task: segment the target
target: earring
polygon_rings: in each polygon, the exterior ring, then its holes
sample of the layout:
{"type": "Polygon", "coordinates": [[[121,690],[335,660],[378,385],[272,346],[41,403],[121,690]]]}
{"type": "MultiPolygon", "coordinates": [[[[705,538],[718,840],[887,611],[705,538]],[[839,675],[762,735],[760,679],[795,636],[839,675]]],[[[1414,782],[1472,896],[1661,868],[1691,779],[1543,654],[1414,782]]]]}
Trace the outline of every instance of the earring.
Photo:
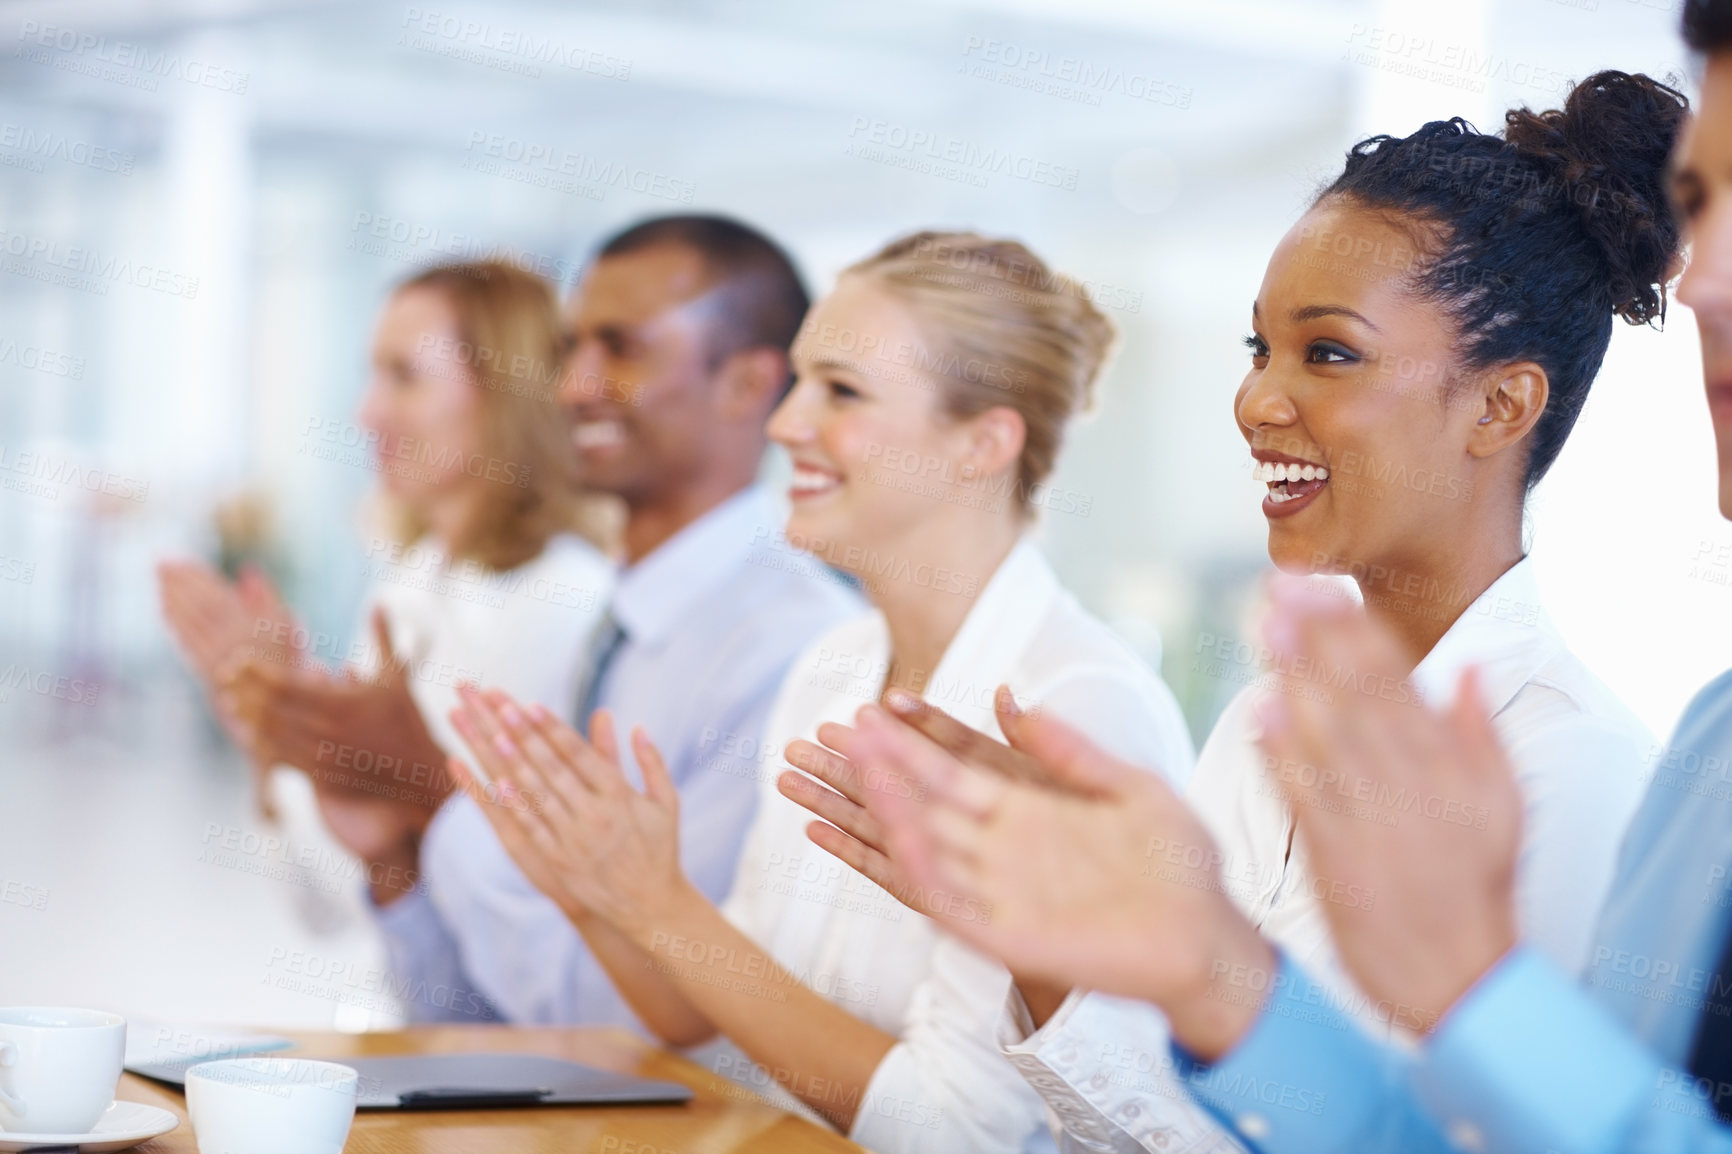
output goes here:
{"type": "Polygon", "coordinates": [[[1484,425],[1491,422],[1492,417],[1488,415],[1480,418],[1478,422],[1479,425],[1484,425]]]}
{"type": "Polygon", "coordinates": [[[974,464],[964,464],[961,474],[964,479],[970,479],[974,476],[975,468],[974,464]]]}

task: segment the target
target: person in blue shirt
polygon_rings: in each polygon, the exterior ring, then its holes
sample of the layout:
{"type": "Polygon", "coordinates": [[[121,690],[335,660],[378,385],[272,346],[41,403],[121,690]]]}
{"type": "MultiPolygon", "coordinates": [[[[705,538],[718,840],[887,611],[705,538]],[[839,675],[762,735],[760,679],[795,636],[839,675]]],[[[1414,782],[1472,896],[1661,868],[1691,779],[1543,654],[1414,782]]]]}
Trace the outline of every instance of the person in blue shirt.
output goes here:
{"type": "MultiPolygon", "coordinates": [[[[1375,892],[1375,902],[1325,902],[1334,946],[1366,995],[1402,1009],[1414,1045],[1375,1042],[1332,1006],[1319,984],[1260,938],[1223,895],[1214,838],[1176,796],[1048,717],[1006,724],[1006,736],[1053,780],[1043,787],[1008,780],[979,755],[957,756],[881,712],[863,716],[851,757],[884,771],[870,800],[897,863],[916,880],[991,906],[992,917],[951,927],[1016,967],[1154,1002],[1171,1020],[1175,1062],[1192,1094],[1257,1151],[1555,1151],[1566,1154],[1732,1150],[1732,960],[1726,883],[1732,862],[1732,676],[1713,682],[1688,710],[1673,740],[1656,752],[1649,791],[1626,838],[1583,984],[1540,959],[1518,940],[1513,889],[1521,836],[1521,799],[1471,670],[1448,701],[1421,702],[1402,690],[1410,662],[1397,637],[1335,599],[1283,584],[1265,634],[1282,687],[1260,711],[1267,770],[1292,803],[1315,873],[1346,893],[1375,892]],[[1349,672],[1317,694],[1318,671],[1349,672]]],[[[1720,456],[1722,513],[1732,509],[1732,3],[1697,1],[1686,8],[1686,37],[1708,56],[1700,119],[1681,136],[1669,180],[1678,220],[1695,235],[1695,255],[1678,293],[1697,313],[1720,456]]],[[[1562,114],[1511,114],[1508,137],[1545,154],[1562,190],[1581,181],[1583,220],[1604,245],[1604,260],[1581,290],[1605,296],[1603,349],[1613,310],[1635,321],[1659,316],[1672,248],[1659,190],[1617,179],[1665,144],[1659,134],[1629,131],[1646,110],[1633,100],[1627,118],[1582,118],[1575,95],[1562,114]],[[1590,146],[1615,163],[1586,164],[1590,146]]],[[[1519,327],[1520,314],[1494,308],[1494,326],[1519,327]]],[[[1487,296],[1505,285],[1482,276],[1487,296]]]]}

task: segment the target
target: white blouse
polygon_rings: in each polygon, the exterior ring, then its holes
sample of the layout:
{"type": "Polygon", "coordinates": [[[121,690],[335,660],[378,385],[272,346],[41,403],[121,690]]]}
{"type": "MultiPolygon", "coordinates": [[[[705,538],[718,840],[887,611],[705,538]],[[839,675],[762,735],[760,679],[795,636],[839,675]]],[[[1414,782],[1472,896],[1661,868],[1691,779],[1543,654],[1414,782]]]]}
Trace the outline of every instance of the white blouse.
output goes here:
{"type": "MultiPolygon", "coordinates": [[[[1476,665],[1495,729],[1512,762],[1526,802],[1516,892],[1524,939],[1572,973],[1586,962],[1596,915],[1610,884],[1618,844],[1643,790],[1644,757],[1654,742],[1644,726],[1568,649],[1540,605],[1530,562],[1524,558],[1495,582],[1454,622],[1409,680],[1434,707],[1449,703],[1464,669],[1476,665]]],[[[1062,1127],[1064,1148],[1103,1151],[1239,1150],[1239,1146],[1194,1103],[1173,1070],[1164,1015],[1146,1002],[1075,992],[1037,1032],[1017,998],[1011,1000],[1003,1036],[1007,1055],[1041,1091],[1062,1127]]],[[[1220,845],[1226,891],[1266,937],[1334,993],[1337,1004],[1380,1037],[1393,1037],[1392,1010],[1358,991],[1333,948],[1323,901],[1375,902],[1377,894],[1340,892],[1314,876],[1288,807],[1265,769],[1253,704],[1265,688],[1252,686],[1231,701],[1200,754],[1187,797],[1220,845]]],[[[1411,798],[1413,806],[1471,825],[1473,814],[1445,814],[1449,798],[1411,798]]],[[[1374,809],[1348,794],[1330,803],[1374,809]]]]}
{"type": "MultiPolygon", "coordinates": [[[[831,631],[795,664],[767,723],[760,807],[723,912],[740,930],[767,948],[777,962],[834,1003],[899,1039],[877,1069],[861,1100],[850,1137],[877,1152],[1035,1151],[1052,1148],[1041,1101],[999,1053],[996,1033],[1011,981],[1005,968],[964,945],[807,840],[809,812],[778,794],[775,783],[781,750],[795,737],[812,738],[823,721],[851,723],[858,708],[879,698],[891,654],[886,622],[876,613],[831,631]]],[[[1018,544],[983,588],[925,687],[923,697],[969,725],[1002,741],[991,703],[996,686],[1007,683],[1025,705],[1053,711],[1120,756],[1184,782],[1193,756],[1183,718],[1168,688],[1109,628],[1091,616],[1061,587],[1040,550],[1026,540],[1018,544]]],[[[932,893],[923,900],[955,903],[951,895],[932,893]]]]}
{"type": "Polygon", "coordinates": [[[606,608],[615,575],[614,565],[593,544],[570,533],[551,537],[540,553],[512,570],[494,572],[469,562],[453,562],[428,539],[399,550],[380,550],[367,567],[372,580],[357,637],[365,642],[355,664],[368,672],[378,667],[370,617],[375,605],[385,610],[396,656],[405,666],[410,692],[438,744],[447,751],[468,758],[468,749],[448,720],[447,713],[458,704],[456,687],[463,682],[501,689],[522,701],[541,703],[561,717],[569,715],[576,701],[589,642],[606,608]]]}

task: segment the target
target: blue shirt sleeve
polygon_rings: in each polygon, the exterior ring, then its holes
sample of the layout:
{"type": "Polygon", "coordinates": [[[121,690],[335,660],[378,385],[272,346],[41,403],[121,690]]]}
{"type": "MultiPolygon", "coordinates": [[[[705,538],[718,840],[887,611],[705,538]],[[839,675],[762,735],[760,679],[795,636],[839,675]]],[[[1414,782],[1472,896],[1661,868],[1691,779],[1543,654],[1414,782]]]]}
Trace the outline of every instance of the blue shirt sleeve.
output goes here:
{"type": "Polygon", "coordinates": [[[391,990],[402,999],[412,1023],[499,1021],[501,1016],[488,999],[478,991],[461,964],[458,945],[423,889],[419,887],[385,907],[372,907],[387,949],[391,990]]]}
{"type": "Polygon", "coordinates": [[[1384,1151],[1423,1154],[1453,1150],[1408,1092],[1409,1058],[1367,1037],[1353,1020],[1333,1006],[1326,990],[1283,955],[1259,1020],[1240,1044],[1213,1066],[1201,1063],[1175,1045],[1175,1063],[1192,1096],[1243,1142],[1263,1154],[1371,1154],[1384,1151]]]}
{"type": "Polygon", "coordinates": [[[1664,1065],[1572,981],[1535,952],[1517,948],[1452,1010],[1427,1045],[1412,1082],[1420,1101],[1451,1130],[1482,1139],[1488,1151],[1556,1151],[1560,1154],[1721,1154],[1732,1151],[1732,1135],[1715,1118],[1710,1085],[1664,1065]]]}
{"type": "Polygon", "coordinates": [[[1526,1154],[1732,1154],[1732,1133],[1718,1124],[1712,1105],[1712,1088],[1659,1062],[1568,978],[1530,950],[1516,949],[1457,1004],[1414,1059],[1371,1039],[1326,1002],[1323,991],[1285,957],[1259,1020],[1245,1039],[1218,1063],[1205,1066],[1175,1047],[1175,1057],[1194,1097],[1259,1154],[1449,1154],[1455,1152],[1526,1154]]]}

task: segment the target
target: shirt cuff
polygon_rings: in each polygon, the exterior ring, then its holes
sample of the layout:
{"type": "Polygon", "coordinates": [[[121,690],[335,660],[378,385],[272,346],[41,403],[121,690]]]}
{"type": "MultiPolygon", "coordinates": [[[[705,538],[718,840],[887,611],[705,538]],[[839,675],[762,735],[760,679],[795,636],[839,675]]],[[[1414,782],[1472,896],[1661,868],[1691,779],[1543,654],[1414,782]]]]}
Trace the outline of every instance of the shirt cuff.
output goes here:
{"type": "Polygon", "coordinates": [[[1000,1023],[999,1040],[1001,1048],[1007,1055],[1017,1053],[1036,1054],[1053,1034],[1060,1031],[1086,995],[1085,991],[1073,988],[1046,1023],[1037,1028],[1033,1022],[1032,1016],[1018,987],[1012,982],[1005,1002],[1005,1014],[1000,1023]]]}
{"type": "Polygon", "coordinates": [[[1303,1151],[1359,1149],[1357,1139],[1374,1125],[1400,1060],[1361,1034],[1353,1021],[1335,1007],[1327,988],[1315,982],[1284,955],[1258,1021],[1231,1052],[1213,1065],[1201,1063],[1174,1042],[1171,1049],[1180,1075],[1193,1097],[1214,1114],[1240,1139],[1269,1154],[1303,1151]]]}
{"type": "Polygon", "coordinates": [[[1666,1081],[1662,1065],[1589,998],[1585,991],[1533,951],[1518,946],[1454,1006],[1427,1043],[1414,1074],[1415,1092],[1458,1145],[1478,1143],[1493,1149],[1554,1150],[1564,1154],[1621,1148],[1618,1139],[1635,1125],[1639,1115],[1662,1096],[1666,1081]]]}
{"type": "Polygon", "coordinates": [[[1077,1148],[1111,1152],[1129,1140],[1099,1112],[1099,1107],[1067,1080],[1083,1065],[1082,1077],[1096,1086],[1096,1091],[1109,1090],[1107,1072],[1097,1053],[1105,1041],[1073,1038],[1067,1026],[1089,995],[1073,988],[1050,1019],[1037,1029],[1021,994],[1013,982],[1006,1000],[1006,1015],[999,1026],[1000,1051],[1042,1100],[1047,1110],[1049,1122],[1077,1148]]]}

